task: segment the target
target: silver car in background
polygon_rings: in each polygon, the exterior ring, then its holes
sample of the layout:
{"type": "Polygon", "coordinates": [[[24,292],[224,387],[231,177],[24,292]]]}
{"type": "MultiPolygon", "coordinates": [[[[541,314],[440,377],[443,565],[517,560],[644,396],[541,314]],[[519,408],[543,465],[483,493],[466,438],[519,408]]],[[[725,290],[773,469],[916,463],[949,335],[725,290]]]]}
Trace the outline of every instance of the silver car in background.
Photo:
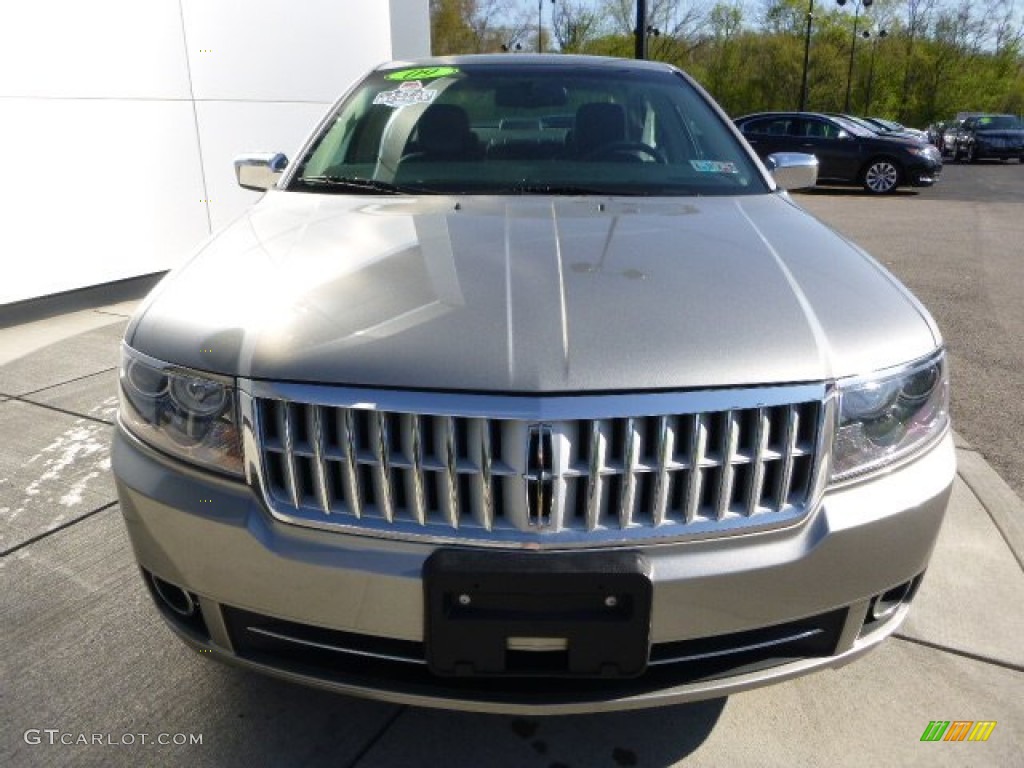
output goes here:
{"type": "Polygon", "coordinates": [[[123,516],[145,581],[169,626],[191,646],[241,666],[340,692],[417,705],[495,712],[563,713],[647,707],[720,696],[851,661],[878,644],[902,623],[928,565],[954,478],[947,368],[941,335],[926,310],[878,262],[796,206],[784,189],[814,185],[813,157],[776,154],[763,166],[722,112],[692,80],[669,65],[587,57],[518,55],[461,57],[387,64],[370,73],[334,106],[292,163],[280,154],[246,155],[235,162],[240,184],[267,194],[162,281],[132,319],[123,342],[114,469],[123,516]]]}

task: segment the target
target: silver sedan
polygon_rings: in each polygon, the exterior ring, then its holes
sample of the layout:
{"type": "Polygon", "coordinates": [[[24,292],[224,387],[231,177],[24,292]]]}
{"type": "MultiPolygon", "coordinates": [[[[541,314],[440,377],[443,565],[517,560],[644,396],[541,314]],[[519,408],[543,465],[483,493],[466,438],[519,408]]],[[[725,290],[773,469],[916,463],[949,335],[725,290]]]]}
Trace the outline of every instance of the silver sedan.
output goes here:
{"type": "Polygon", "coordinates": [[[893,633],[907,615],[935,545],[955,471],[948,412],[948,375],[941,335],[923,306],[870,256],[799,208],[784,189],[814,184],[815,159],[786,153],[761,162],[701,87],[669,65],[587,57],[518,55],[449,58],[381,66],[343,95],[292,161],[274,152],[237,159],[238,182],[267,194],[160,284],[130,323],[123,343],[114,470],[127,530],[156,607],[176,634],[214,658],[339,692],[419,705],[495,712],[562,713],[646,707],[724,695],[852,661],[893,633]]]}

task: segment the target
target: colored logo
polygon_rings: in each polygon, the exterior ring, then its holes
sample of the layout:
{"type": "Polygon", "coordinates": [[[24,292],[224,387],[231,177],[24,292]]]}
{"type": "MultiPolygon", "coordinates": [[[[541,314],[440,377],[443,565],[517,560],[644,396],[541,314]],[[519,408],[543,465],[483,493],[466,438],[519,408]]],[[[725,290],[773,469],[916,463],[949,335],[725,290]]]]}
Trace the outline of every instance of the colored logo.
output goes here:
{"type": "Polygon", "coordinates": [[[447,66],[440,66],[436,67],[425,67],[395,71],[385,75],[386,79],[394,81],[404,81],[434,79],[455,74],[459,72],[458,68],[447,66]]]}
{"type": "Polygon", "coordinates": [[[921,737],[920,741],[987,741],[998,722],[994,721],[930,721],[921,737]]]}
{"type": "Polygon", "coordinates": [[[431,89],[425,89],[420,81],[408,81],[400,84],[395,90],[378,93],[375,97],[373,102],[376,106],[382,104],[394,108],[399,108],[417,104],[429,104],[437,95],[438,91],[431,89]]]}

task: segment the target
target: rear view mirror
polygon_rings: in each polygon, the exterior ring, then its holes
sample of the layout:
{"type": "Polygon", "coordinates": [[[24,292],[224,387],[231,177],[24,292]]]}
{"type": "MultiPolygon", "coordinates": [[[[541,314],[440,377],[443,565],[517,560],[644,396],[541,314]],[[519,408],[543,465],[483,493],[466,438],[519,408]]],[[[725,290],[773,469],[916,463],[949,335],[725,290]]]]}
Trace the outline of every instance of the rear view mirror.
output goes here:
{"type": "Polygon", "coordinates": [[[816,186],[819,162],[814,155],[799,153],[773,153],[766,158],[766,164],[777,185],[781,188],[787,190],[792,190],[816,186]]]}
{"type": "Polygon", "coordinates": [[[497,89],[495,93],[496,105],[502,107],[525,108],[545,108],[563,106],[568,103],[568,94],[565,87],[542,83],[536,83],[529,81],[521,81],[497,89]]]}
{"type": "Polygon", "coordinates": [[[235,174],[238,183],[242,188],[258,191],[264,191],[275,185],[278,179],[289,163],[285,154],[277,153],[252,153],[239,156],[234,159],[235,174]]]}

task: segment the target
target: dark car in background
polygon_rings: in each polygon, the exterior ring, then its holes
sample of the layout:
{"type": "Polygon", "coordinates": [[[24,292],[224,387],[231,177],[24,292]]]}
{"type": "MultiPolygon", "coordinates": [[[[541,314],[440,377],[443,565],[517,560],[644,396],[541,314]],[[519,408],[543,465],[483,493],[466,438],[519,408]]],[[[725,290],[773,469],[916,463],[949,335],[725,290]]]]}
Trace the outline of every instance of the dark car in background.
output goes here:
{"type": "Polygon", "coordinates": [[[955,139],[955,133],[958,126],[958,121],[954,120],[949,120],[945,121],[940,121],[930,124],[927,131],[928,141],[935,146],[944,158],[947,152],[946,143],[946,138],[947,134],[950,136],[951,140],[955,139]]]}
{"type": "Polygon", "coordinates": [[[755,113],[738,118],[734,122],[761,158],[780,152],[797,152],[813,154],[819,160],[819,180],[827,183],[860,184],[869,192],[879,194],[891,192],[901,185],[929,186],[940,178],[943,159],[936,148],[914,139],[898,136],[882,136],[850,120],[818,113],[786,112],[755,113]]]}
{"type": "Polygon", "coordinates": [[[987,114],[967,117],[957,131],[952,149],[954,161],[962,159],[968,162],[989,158],[1006,160],[1016,158],[1019,162],[1024,163],[1024,123],[1017,116],[1001,114],[987,114]]]}
{"type": "Polygon", "coordinates": [[[913,128],[908,127],[898,122],[879,117],[865,117],[864,120],[880,127],[890,132],[907,135],[918,139],[922,141],[929,141],[929,136],[928,132],[913,128]]]}

